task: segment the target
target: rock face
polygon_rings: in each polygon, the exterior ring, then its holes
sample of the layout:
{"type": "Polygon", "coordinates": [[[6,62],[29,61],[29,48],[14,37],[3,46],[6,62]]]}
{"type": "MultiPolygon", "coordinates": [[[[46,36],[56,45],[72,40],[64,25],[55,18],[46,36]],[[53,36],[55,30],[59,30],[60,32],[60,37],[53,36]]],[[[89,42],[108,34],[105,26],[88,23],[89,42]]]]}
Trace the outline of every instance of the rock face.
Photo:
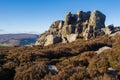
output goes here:
{"type": "Polygon", "coordinates": [[[110,26],[106,28],[105,27],[105,22],[106,16],[102,13],[99,11],[96,10],[91,13],[90,11],[85,12],[81,11],[76,12],[78,13],[73,14],[70,12],[67,13],[65,17],[65,20],[64,21],[60,20],[53,22],[48,31],[47,31],[42,34],[41,35],[39,39],[37,40],[35,45],[41,45],[46,46],[51,44],[62,43],[66,43],[71,42],[79,38],[85,39],[87,40],[93,38],[97,36],[99,36],[107,34],[111,34],[114,28],[114,26],[110,26]]]}
{"type": "Polygon", "coordinates": [[[105,28],[105,24],[104,24],[106,16],[100,12],[98,11],[94,11],[91,15],[89,21],[89,26],[93,27],[94,29],[98,29],[105,28]]]}

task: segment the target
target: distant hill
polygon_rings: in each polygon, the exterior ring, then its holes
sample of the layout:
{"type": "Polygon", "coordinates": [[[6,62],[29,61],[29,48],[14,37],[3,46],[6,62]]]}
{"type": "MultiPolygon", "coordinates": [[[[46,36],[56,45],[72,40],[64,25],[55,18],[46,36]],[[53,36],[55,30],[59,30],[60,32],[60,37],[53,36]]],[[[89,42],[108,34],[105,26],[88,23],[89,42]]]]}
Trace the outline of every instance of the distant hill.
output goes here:
{"type": "Polygon", "coordinates": [[[34,44],[37,39],[39,36],[35,34],[0,34],[0,46],[21,46],[34,44]]]}

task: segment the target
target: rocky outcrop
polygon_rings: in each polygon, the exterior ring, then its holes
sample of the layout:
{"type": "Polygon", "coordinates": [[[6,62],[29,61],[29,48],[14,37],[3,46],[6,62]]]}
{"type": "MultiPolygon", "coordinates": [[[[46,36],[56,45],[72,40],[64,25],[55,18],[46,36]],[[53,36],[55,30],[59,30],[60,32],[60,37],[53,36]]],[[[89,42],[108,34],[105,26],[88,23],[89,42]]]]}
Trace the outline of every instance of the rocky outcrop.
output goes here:
{"type": "Polygon", "coordinates": [[[110,25],[106,28],[105,26],[105,22],[106,16],[102,13],[99,11],[96,10],[91,13],[90,11],[85,12],[81,11],[76,12],[78,13],[73,14],[70,12],[67,13],[65,17],[65,20],[64,21],[60,20],[53,22],[48,31],[44,32],[37,41],[35,45],[41,45],[46,46],[51,44],[62,43],[66,43],[71,42],[79,38],[81,38],[87,40],[93,38],[97,36],[105,35],[106,34],[110,34],[114,32],[114,26],[110,25]]]}

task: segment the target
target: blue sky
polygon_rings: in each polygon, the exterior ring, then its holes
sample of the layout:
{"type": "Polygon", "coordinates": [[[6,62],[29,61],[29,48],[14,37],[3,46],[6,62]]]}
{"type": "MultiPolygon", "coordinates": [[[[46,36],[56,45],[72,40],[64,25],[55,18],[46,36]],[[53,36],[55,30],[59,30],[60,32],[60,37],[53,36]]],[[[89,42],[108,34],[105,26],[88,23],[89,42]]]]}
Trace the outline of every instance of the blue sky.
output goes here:
{"type": "Polygon", "coordinates": [[[70,11],[70,12],[75,13],[80,10],[87,11],[99,10],[105,14],[106,14],[106,25],[110,24],[114,24],[116,26],[120,25],[120,0],[84,0],[0,0],[0,34],[3,33],[41,33],[48,29],[52,22],[56,21],[57,20],[63,20],[66,13],[70,11]]]}

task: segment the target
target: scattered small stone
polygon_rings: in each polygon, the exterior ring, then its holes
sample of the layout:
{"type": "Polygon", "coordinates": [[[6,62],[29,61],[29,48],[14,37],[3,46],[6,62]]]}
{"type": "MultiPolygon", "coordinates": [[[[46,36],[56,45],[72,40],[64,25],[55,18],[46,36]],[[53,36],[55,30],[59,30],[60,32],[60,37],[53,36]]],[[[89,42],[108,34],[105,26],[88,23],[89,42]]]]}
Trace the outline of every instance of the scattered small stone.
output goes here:
{"type": "Polygon", "coordinates": [[[58,73],[58,70],[56,66],[54,65],[47,65],[47,70],[53,75],[54,75],[58,73]]]}

